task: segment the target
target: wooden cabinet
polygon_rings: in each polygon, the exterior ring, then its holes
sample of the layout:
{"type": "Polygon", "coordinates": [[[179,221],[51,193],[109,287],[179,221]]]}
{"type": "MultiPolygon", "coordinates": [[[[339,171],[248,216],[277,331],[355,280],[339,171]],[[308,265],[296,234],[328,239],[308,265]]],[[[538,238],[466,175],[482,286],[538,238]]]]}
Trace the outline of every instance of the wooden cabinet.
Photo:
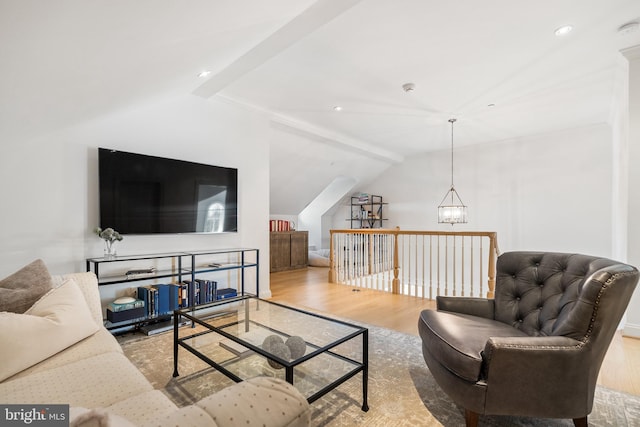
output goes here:
{"type": "Polygon", "coordinates": [[[308,264],[308,231],[288,231],[284,232],[270,232],[270,272],[274,272],[294,269],[305,268],[308,264]]]}
{"type": "Polygon", "coordinates": [[[289,269],[291,262],[291,253],[290,232],[270,232],[270,270],[271,272],[289,269]]]}

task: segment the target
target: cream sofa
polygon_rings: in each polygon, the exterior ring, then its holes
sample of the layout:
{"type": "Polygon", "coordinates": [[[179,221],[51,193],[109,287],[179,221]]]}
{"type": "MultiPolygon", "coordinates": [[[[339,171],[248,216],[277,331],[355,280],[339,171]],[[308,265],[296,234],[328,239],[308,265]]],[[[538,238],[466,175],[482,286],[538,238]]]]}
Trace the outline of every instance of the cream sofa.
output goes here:
{"type": "Polygon", "coordinates": [[[71,425],[128,426],[235,426],[244,425],[291,426],[305,426],[310,424],[310,408],[305,398],[290,384],[273,378],[261,377],[233,385],[190,406],[179,408],[160,390],[156,390],[125,356],[117,341],[104,327],[96,276],[91,272],[52,277],[53,288],[24,314],[2,312],[0,318],[0,341],[3,377],[11,375],[0,382],[0,404],[70,404],[71,425]],[[63,334],[58,331],[66,324],[63,334]]]}

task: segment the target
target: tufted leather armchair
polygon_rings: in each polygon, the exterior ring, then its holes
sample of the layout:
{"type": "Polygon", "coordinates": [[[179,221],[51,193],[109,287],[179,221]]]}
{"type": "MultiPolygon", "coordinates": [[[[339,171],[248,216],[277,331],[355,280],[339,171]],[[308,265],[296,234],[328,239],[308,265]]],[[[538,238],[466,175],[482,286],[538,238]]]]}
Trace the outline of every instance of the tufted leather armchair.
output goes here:
{"type": "Polygon", "coordinates": [[[495,299],[456,297],[437,297],[437,310],[425,310],[421,313],[418,324],[424,358],[435,379],[447,395],[464,409],[467,427],[476,426],[479,414],[531,416],[549,418],[571,418],[576,426],[587,426],[587,416],[592,410],[596,382],[602,361],[629,302],[638,280],[638,270],[631,266],[604,258],[575,254],[536,252],[509,252],[498,257],[495,293],[495,299]]]}

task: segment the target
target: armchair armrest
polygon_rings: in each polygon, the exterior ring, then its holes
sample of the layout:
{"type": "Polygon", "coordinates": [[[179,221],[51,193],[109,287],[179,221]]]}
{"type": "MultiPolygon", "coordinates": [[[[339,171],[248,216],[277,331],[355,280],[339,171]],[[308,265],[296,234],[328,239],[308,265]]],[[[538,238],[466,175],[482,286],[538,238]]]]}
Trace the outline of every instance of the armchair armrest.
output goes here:
{"type": "Polygon", "coordinates": [[[437,311],[446,311],[476,316],[494,320],[494,299],[463,297],[454,297],[436,296],[437,311]]]}
{"type": "Polygon", "coordinates": [[[553,336],[549,337],[493,337],[488,340],[482,353],[484,361],[483,376],[489,387],[486,404],[489,411],[504,411],[508,408],[519,408],[522,414],[535,414],[541,410],[558,409],[558,414],[575,413],[575,417],[582,416],[590,411],[588,397],[583,400],[579,409],[574,406],[562,407],[571,403],[565,397],[587,392],[590,381],[595,383],[597,376],[597,368],[592,379],[590,374],[593,363],[583,342],[566,337],[553,336]]]}

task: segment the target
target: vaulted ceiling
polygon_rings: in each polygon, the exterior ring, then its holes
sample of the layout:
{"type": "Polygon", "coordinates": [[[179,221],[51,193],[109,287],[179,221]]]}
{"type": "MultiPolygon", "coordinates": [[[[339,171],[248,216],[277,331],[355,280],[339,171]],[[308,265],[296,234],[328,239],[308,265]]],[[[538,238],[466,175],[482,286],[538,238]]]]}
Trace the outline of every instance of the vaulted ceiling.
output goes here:
{"type": "Polygon", "coordinates": [[[0,0],[0,137],[34,134],[74,124],[149,99],[177,93],[189,93],[206,98],[217,96],[269,113],[280,124],[311,133],[394,163],[417,153],[449,147],[449,118],[456,117],[456,145],[466,145],[543,133],[609,121],[620,64],[620,49],[640,44],[640,31],[620,31],[624,24],[640,21],[640,0],[546,0],[531,2],[508,0],[460,0],[453,2],[429,0],[203,0],[177,1],[135,0],[19,0],[0,0]],[[563,36],[555,36],[554,29],[570,24],[574,30],[563,36]],[[416,90],[406,93],[401,85],[414,82],[416,90]],[[204,69],[211,71],[205,79],[196,75],[204,69]]]}
{"type": "Polygon", "coordinates": [[[636,0],[573,0],[522,2],[507,0],[446,2],[421,0],[390,1],[386,0],[362,0],[333,19],[225,87],[222,93],[232,98],[246,101],[302,122],[320,126],[403,156],[446,147],[449,133],[447,119],[457,117],[456,144],[471,144],[550,132],[609,120],[620,49],[640,43],[640,31],[626,32],[617,29],[640,18],[640,3],[636,0]],[[571,25],[574,30],[564,36],[556,36],[553,31],[564,25],[571,25]],[[416,84],[413,92],[405,93],[401,87],[408,82],[416,84]],[[334,111],[333,106],[341,106],[341,112],[334,111]]]}

